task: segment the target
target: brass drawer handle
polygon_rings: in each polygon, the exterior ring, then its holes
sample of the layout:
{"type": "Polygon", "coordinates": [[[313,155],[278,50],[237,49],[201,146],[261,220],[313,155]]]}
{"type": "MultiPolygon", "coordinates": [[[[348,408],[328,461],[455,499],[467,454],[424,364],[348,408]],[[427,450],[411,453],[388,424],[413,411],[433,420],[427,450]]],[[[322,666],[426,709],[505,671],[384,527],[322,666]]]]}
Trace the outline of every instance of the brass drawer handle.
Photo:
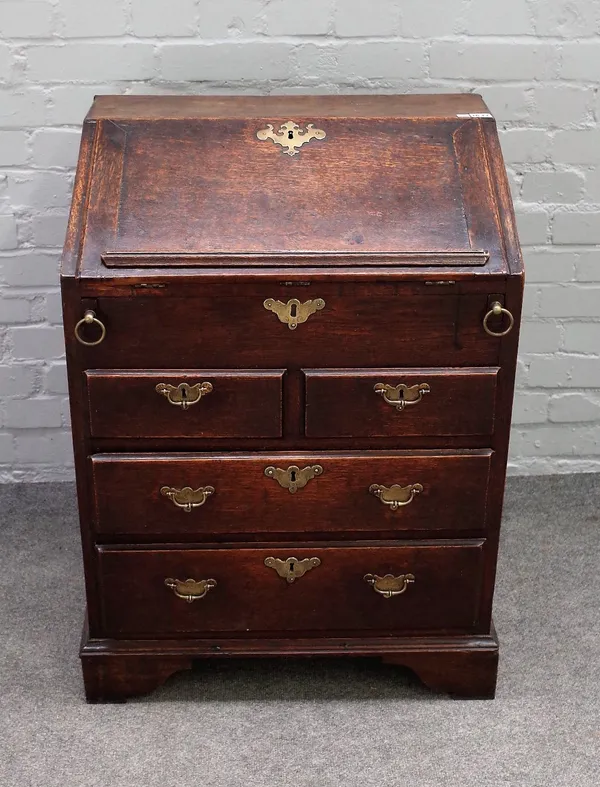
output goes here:
{"type": "Polygon", "coordinates": [[[215,493],[215,488],[211,486],[200,487],[195,490],[187,486],[180,489],[164,486],[160,490],[161,494],[171,500],[175,506],[182,509],[186,512],[191,512],[193,508],[201,507],[211,495],[215,493]]]}
{"type": "Polygon", "coordinates": [[[401,507],[408,505],[412,502],[415,496],[423,491],[423,486],[419,483],[415,483],[403,487],[395,483],[390,487],[376,484],[372,484],[369,488],[369,492],[377,497],[384,504],[388,506],[394,511],[401,507]]]}
{"type": "Polygon", "coordinates": [[[195,580],[190,578],[184,581],[176,579],[168,578],[164,580],[164,584],[171,589],[177,597],[182,599],[189,603],[205,597],[211,588],[216,587],[217,583],[215,579],[195,580]]]}
{"type": "Polygon", "coordinates": [[[291,494],[295,493],[300,489],[306,486],[308,481],[322,474],[324,469],[319,465],[307,466],[301,470],[298,466],[291,465],[286,470],[272,466],[266,467],[264,471],[265,476],[272,478],[278,482],[282,488],[288,489],[291,494]]]}
{"type": "Polygon", "coordinates": [[[192,405],[198,402],[203,396],[208,394],[213,391],[213,385],[209,382],[204,382],[191,385],[181,382],[178,386],[162,383],[157,384],[155,390],[160,394],[164,395],[171,404],[182,408],[182,410],[186,410],[192,405]]]}
{"type": "Polygon", "coordinates": [[[295,557],[289,557],[284,560],[272,557],[267,557],[264,561],[264,565],[275,570],[280,577],[284,579],[289,583],[292,583],[301,577],[310,570],[321,565],[321,560],[316,557],[307,558],[299,560],[295,557]]]}
{"type": "Polygon", "coordinates": [[[80,344],[87,346],[95,346],[100,344],[104,339],[106,335],[106,328],[102,321],[97,318],[95,312],[92,310],[87,310],[84,314],[83,318],[76,323],[74,330],[75,337],[80,344]],[[81,336],[80,331],[81,326],[94,324],[100,327],[100,335],[98,339],[94,341],[87,341],[81,336]]]}
{"type": "Polygon", "coordinates": [[[325,301],[319,298],[302,303],[297,299],[290,299],[285,303],[269,298],[264,301],[263,305],[266,310],[274,312],[282,323],[287,324],[290,330],[295,330],[299,324],[306,322],[309,317],[317,311],[322,310],[325,306],[325,301]]]}
{"type": "Polygon", "coordinates": [[[401,384],[394,386],[382,383],[377,383],[374,387],[374,391],[383,398],[386,403],[394,406],[396,410],[403,411],[405,407],[415,405],[419,403],[424,395],[430,393],[430,388],[429,384],[425,383],[416,384],[412,386],[401,384]]]}
{"type": "Polygon", "coordinates": [[[389,598],[402,594],[406,591],[409,584],[415,582],[414,574],[408,573],[407,574],[396,576],[389,574],[381,576],[374,574],[366,574],[363,579],[374,588],[374,590],[385,598],[389,598]]]}
{"type": "Polygon", "coordinates": [[[496,301],[491,304],[491,309],[486,314],[483,319],[483,325],[484,329],[490,336],[499,337],[507,335],[512,329],[514,325],[514,318],[512,314],[508,309],[504,308],[500,302],[496,301]],[[488,322],[491,316],[499,316],[503,314],[506,315],[509,321],[508,327],[504,330],[499,332],[493,331],[488,327],[488,322]]]}

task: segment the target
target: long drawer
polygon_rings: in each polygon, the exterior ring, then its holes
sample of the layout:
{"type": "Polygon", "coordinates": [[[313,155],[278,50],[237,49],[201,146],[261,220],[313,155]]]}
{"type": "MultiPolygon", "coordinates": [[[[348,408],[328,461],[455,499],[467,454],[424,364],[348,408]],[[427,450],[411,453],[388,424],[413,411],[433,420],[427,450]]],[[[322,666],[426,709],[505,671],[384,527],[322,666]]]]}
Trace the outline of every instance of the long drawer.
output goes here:
{"type": "Polygon", "coordinates": [[[91,457],[95,507],[95,528],[99,536],[198,540],[225,539],[237,534],[248,539],[268,539],[278,536],[337,533],[352,538],[371,538],[376,534],[410,531],[484,531],[488,482],[493,451],[483,449],[456,451],[335,452],[302,454],[252,454],[248,453],[148,455],[95,455],[91,457]]]}
{"type": "Polygon", "coordinates": [[[98,548],[98,553],[104,635],[115,637],[149,637],[192,636],[220,632],[264,634],[292,632],[320,632],[324,630],[343,632],[379,631],[384,632],[439,630],[469,631],[477,624],[483,563],[483,541],[449,541],[392,546],[358,547],[304,545],[300,547],[183,549],[98,548]]]}

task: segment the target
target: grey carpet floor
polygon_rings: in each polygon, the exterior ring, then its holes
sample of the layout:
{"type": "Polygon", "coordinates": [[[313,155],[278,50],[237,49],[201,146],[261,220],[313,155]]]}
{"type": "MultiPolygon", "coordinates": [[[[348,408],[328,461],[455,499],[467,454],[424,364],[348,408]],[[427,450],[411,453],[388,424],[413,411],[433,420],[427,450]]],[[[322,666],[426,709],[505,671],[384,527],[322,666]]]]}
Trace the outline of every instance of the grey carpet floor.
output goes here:
{"type": "Polygon", "coordinates": [[[505,787],[597,787],[600,783],[600,475],[511,479],[508,486],[495,612],[502,650],[497,700],[493,701],[457,701],[428,692],[409,672],[367,661],[237,661],[201,664],[192,673],[180,673],[149,697],[120,705],[89,706],[84,703],[77,652],[82,613],[82,583],[73,487],[69,484],[0,485],[0,787],[220,787],[288,785],[318,787],[505,787]]]}

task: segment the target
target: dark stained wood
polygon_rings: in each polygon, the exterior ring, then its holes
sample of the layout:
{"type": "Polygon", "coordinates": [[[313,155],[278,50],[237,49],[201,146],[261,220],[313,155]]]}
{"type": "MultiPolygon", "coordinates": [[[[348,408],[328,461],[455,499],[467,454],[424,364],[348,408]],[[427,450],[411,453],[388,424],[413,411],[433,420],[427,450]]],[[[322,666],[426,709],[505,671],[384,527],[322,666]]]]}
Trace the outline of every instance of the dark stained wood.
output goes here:
{"type": "Polygon", "coordinates": [[[185,537],[203,541],[226,540],[235,534],[247,540],[270,540],[278,533],[281,538],[334,537],[338,539],[385,537],[412,531],[419,533],[444,531],[446,535],[485,531],[487,488],[492,451],[453,452],[390,452],[307,454],[282,454],[108,455],[92,456],[92,475],[94,480],[95,530],[103,540],[116,536],[171,541],[185,537]],[[293,495],[263,473],[266,467],[312,466],[317,463],[323,468],[323,473],[293,495]],[[385,485],[420,483],[424,489],[411,503],[394,511],[368,491],[373,483],[385,485]],[[177,507],[159,491],[164,485],[177,488],[213,485],[215,493],[200,507],[187,512],[177,507]]]}
{"type": "Polygon", "coordinates": [[[490,435],[493,431],[496,381],[498,369],[474,368],[436,370],[428,368],[418,369],[402,369],[305,370],[306,386],[306,435],[310,437],[397,437],[419,435],[490,435]],[[373,389],[379,383],[395,386],[402,384],[409,386],[426,384],[431,388],[420,401],[406,405],[400,412],[373,389]]]}

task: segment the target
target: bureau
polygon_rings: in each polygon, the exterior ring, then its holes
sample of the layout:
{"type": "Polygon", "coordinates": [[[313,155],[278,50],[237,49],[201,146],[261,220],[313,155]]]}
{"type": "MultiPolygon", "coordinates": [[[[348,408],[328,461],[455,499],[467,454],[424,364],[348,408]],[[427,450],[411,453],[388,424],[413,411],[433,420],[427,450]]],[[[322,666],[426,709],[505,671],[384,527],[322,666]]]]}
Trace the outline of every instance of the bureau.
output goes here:
{"type": "Polygon", "coordinates": [[[376,657],[413,670],[430,688],[463,697],[494,697],[499,648],[491,617],[523,286],[522,265],[511,200],[493,119],[477,95],[306,97],[98,97],[84,123],[61,279],[87,609],[80,655],[88,701],[120,701],[149,691],[199,658],[302,656],[376,657]]]}

